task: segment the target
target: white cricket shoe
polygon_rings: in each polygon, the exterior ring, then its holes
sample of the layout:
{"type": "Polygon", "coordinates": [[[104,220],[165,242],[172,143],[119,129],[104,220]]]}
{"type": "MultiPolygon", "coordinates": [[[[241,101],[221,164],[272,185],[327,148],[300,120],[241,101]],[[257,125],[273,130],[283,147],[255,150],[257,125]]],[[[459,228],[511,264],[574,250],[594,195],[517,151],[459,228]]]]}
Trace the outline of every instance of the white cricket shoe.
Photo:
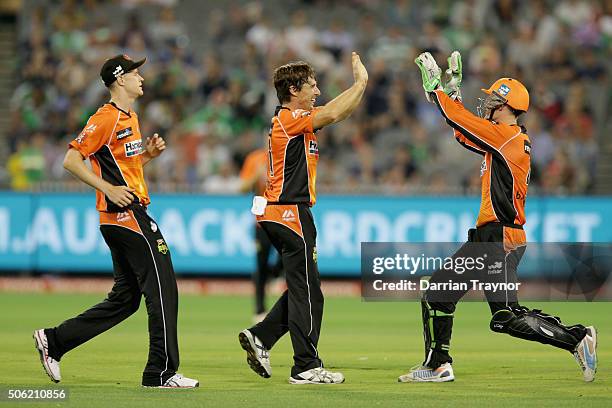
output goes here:
{"type": "Polygon", "coordinates": [[[338,372],[333,372],[329,371],[322,367],[317,367],[312,369],[308,370],[294,376],[289,377],[289,383],[297,385],[312,384],[339,384],[344,382],[345,378],[343,374],[338,372]]]}
{"type": "Polygon", "coordinates": [[[592,382],[594,379],[597,367],[597,358],[596,354],[597,342],[597,333],[595,327],[590,326],[585,329],[587,329],[587,333],[583,339],[577,345],[573,353],[574,357],[583,371],[583,377],[585,382],[592,382]]]}
{"type": "Polygon", "coordinates": [[[247,353],[247,361],[251,369],[259,375],[265,378],[270,378],[272,372],[271,368],[269,351],[263,344],[260,339],[255,336],[247,329],[246,329],[239,333],[239,341],[241,346],[247,353]]]}
{"type": "Polygon", "coordinates": [[[455,377],[450,363],[446,363],[435,369],[424,366],[416,366],[410,369],[408,373],[403,375],[398,378],[398,382],[446,382],[453,381],[455,377]]]}
{"type": "Polygon", "coordinates": [[[35,347],[39,354],[41,362],[46,373],[50,378],[53,382],[58,383],[61,379],[60,366],[59,361],[57,361],[48,355],[48,341],[43,329],[39,329],[34,331],[33,336],[35,343],[35,347]]]}
{"type": "Polygon", "coordinates": [[[143,385],[143,387],[148,388],[173,389],[186,389],[195,388],[199,387],[199,382],[198,380],[185,377],[180,373],[176,373],[176,374],[166,380],[164,384],[155,386],[149,385],[143,385]]]}
{"type": "Polygon", "coordinates": [[[199,382],[198,380],[185,377],[181,374],[177,373],[168,379],[160,388],[194,388],[199,387],[199,382]]]}

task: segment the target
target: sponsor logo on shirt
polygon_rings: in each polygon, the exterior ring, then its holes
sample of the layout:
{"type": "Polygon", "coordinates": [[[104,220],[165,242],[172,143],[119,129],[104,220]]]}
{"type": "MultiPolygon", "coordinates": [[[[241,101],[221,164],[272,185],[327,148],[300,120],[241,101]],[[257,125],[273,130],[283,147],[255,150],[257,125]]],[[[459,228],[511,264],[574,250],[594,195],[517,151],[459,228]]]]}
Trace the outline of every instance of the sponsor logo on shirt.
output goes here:
{"type": "Polygon", "coordinates": [[[531,144],[526,139],[524,142],[524,151],[525,153],[530,155],[531,149],[531,144]]]}
{"type": "Polygon", "coordinates": [[[91,124],[84,128],[82,132],[80,133],[76,139],[75,139],[78,144],[81,144],[86,136],[94,132],[97,127],[97,125],[95,124],[91,124]]]}
{"type": "Polygon", "coordinates": [[[137,140],[131,141],[124,144],[124,146],[126,157],[129,157],[139,155],[144,152],[143,151],[142,145],[142,141],[143,140],[139,139],[137,140]]]}
{"type": "Polygon", "coordinates": [[[130,213],[128,212],[120,212],[118,213],[117,214],[117,221],[120,222],[126,222],[130,220],[131,218],[130,213]]]}
{"type": "Polygon", "coordinates": [[[309,154],[318,156],[319,154],[318,146],[317,142],[311,140],[310,142],[309,140],[309,154]]]}
{"type": "Polygon", "coordinates": [[[123,129],[116,132],[117,141],[118,140],[119,140],[129,136],[133,135],[132,128],[130,127],[123,129]]]}
{"type": "Polygon", "coordinates": [[[487,170],[487,166],[486,159],[482,161],[480,171],[480,177],[482,177],[486,171],[487,170]]]}

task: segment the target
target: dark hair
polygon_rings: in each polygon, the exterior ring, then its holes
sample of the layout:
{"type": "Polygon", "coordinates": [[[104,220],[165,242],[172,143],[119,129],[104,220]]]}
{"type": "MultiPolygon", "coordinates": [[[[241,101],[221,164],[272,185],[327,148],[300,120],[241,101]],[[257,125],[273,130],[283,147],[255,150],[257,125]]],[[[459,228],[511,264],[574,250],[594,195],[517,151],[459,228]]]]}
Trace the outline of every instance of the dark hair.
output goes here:
{"type": "Polygon", "coordinates": [[[307,63],[303,61],[295,61],[281,66],[275,69],[273,79],[278,99],[281,104],[290,101],[291,94],[290,91],[290,87],[294,86],[296,90],[300,90],[304,83],[306,83],[310,77],[314,77],[315,73],[311,66],[307,63]]]}

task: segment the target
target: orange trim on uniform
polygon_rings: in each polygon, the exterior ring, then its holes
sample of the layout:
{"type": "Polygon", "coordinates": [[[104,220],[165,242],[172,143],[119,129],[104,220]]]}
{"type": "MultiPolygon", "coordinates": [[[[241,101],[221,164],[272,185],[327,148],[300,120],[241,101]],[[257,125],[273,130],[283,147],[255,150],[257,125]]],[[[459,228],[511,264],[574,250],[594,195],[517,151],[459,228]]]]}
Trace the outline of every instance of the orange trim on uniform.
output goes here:
{"type": "Polygon", "coordinates": [[[519,247],[526,245],[526,232],[522,229],[503,226],[503,237],[504,251],[509,252],[515,250],[519,247]]]}
{"type": "Polygon", "coordinates": [[[128,211],[114,213],[106,212],[100,212],[100,225],[113,225],[129,229],[137,233],[142,234],[142,232],[135,218],[134,214],[132,210],[126,210],[128,211]]]}
{"type": "Polygon", "coordinates": [[[256,217],[258,222],[274,222],[285,226],[293,231],[301,237],[304,238],[299,216],[298,205],[267,205],[264,214],[256,217]]]}

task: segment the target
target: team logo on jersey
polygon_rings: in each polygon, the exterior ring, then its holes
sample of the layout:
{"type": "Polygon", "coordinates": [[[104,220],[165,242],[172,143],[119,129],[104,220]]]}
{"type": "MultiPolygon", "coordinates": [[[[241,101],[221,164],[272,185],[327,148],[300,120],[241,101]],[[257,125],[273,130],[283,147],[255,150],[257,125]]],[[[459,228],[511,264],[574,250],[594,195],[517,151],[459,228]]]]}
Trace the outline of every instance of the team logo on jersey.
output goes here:
{"type": "Polygon", "coordinates": [[[303,109],[298,109],[291,112],[294,119],[299,119],[297,118],[309,116],[311,113],[310,111],[302,110],[303,109]]]}
{"type": "Polygon", "coordinates": [[[282,217],[283,221],[287,222],[291,222],[296,220],[294,212],[290,209],[288,209],[283,212],[282,217]]]}
{"type": "Polygon", "coordinates": [[[316,141],[311,141],[313,140],[309,141],[309,154],[318,156],[319,154],[318,145],[316,141]]]}
{"type": "Polygon", "coordinates": [[[530,155],[531,149],[531,145],[529,141],[525,140],[524,143],[524,151],[525,153],[530,155]]]}
{"type": "Polygon", "coordinates": [[[129,157],[141,154],[143,151],[142,145],[142,141],[143,140],[139,139],[137,140],[125,143],[124,146],[126,157],[129,157]]]}
{"type": "Polygon", "coordinates": [[[510,89],[507,85],[503,84],[502,84],[497,91],[501,96],[507,96],[510,91],[510,89]]]}
{"type": "Polygon", "coordinates": [[[169,249],[167,245],[163,239],[157,239],[157,246],[158,252],[164,255],[168,253],[169,249]]]}
{"type": "Polygon", "coordinates": [[[313,249],[313,260],[316,264],[318,260],[318,254],[316,246],[313,249]]]}
{"type": "Polygon", "coordinates": [[[90,124],[92,125],[89,125],[85,128],[83,130],[78,136],[75,140],[79,144],[81,144],[86,136],[94,132],[98,125],[94,124],[90,124]]]}
{"type": "Polygon", "coordinates": [[[117,213],[117,222],[121,222],[120,223],[129,221],[130,219],[131,221],[131,216],[129,212],[121,212],[117,213]]]}
{"type": "Polygon", "coordinates": [[[123,129],[116,132],[116,136],[117,140],[119,140],[129,136],[133,135],[132,128],[130,127],[123,129]]]}
{"type": "Polygon", "coordinates": [[[487,170],[487,166],[486,159],[482,161],[480,169],[480,177],[482,177],[486,171],[487,170]]]}

